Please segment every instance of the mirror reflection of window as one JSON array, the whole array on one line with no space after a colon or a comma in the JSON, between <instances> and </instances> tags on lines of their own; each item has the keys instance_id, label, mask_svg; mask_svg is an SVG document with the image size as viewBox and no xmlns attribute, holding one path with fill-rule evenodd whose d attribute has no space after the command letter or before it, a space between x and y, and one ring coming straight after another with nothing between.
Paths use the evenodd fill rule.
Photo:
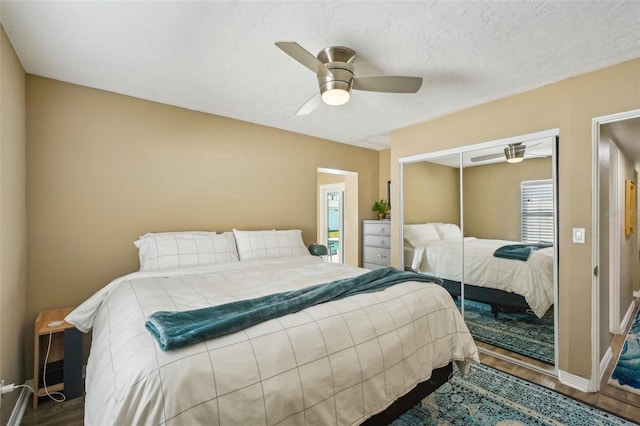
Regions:
<instances>
[{"instance_id":1,"label":"mirror reflection of window","mask_svg":"<svg viewBox=\"0 0 640 426\"><path fill-rule=\"evenodd\" d=\"M551 180L545 180L541 181L525 181L521 183L521 241L524 243L553 242L554 230L553 195L553 185Z\"/></svg>"}]
</instances>

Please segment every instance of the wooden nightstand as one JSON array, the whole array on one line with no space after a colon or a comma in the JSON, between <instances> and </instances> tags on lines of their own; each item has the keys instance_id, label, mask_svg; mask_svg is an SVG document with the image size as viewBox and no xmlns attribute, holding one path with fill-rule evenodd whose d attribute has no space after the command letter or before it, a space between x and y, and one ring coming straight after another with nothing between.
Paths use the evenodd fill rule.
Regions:
<instances>
[{"instance_id":1,"label":"wooden nightstand","mask_svg":"<svg viewBox=\"0 0 640 426\"><path fill-rule=\"evenodd\" d=\"M47 395L44 386L42 376L50 335L51 337L51 346L47 362L47 369L46 373L47 389L49 393L64 391L65 399L71 399L82 395L83 391L82 374L82 333L63 319L75 308L71 307L40 312L36 318L35 323L34 352L34 385L33 406L35 410L38 406L38 398ZM63 321L60 325L49 328L49 324L58 321Z\"/></svg>"}]
</instances>

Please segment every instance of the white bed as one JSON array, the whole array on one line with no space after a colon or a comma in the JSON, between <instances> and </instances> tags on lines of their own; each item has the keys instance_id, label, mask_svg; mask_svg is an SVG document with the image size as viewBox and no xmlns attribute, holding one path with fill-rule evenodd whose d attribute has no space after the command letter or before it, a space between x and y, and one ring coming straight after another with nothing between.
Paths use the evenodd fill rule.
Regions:
<instances>
[{"instance_id":1,"label":"white bed","mask_svg":"<svg viewBox=\"0 0 640 426\"><path fill-rule=\"evenodd\" d=\"M297 249L265 249L266 255L242 254L244 246L237 233L239 260L233 259L233 247L214 249L215 257L226 260L216 264L193 264L182 257L177 268L146 268L141 248L141 270L114 280L77 308L66 319L83 331L94 330L86 377L85 425L147 424L151 425L206 424L229 425L285 425L316 424L355 425L382 411L400 397L431 376L432 370L457 360L463 368L468 362L480 362L474 342L450 296L439 284L408 282L377 292L359 295L318 305L221 337L164 353L143 325L152 312L191 310L298 288L364 273L362 269L324 262L310 255L296 255ZM231 259L222 251L231 251ZM249 246L256 247L254 238Z\"/></svg>"},{"instance_id":2,"label":"white bed","mask_svg":"<svg viewBox=\"0 0 640 426\"><path fill-rule=\"evenodd\" d=\"M554 252L553 247L534 250L526 261L501 258L492 255L498 248L508 245L522 243L513 241L486 239L467 237L462 238L460 234L453 232L445 238L434 238L432 233L425 237L423 224L418 227L409 226L409 238L405 238L405 266L409 266L414 271L437 276L446 280L462 282L461 270L463 247L461 241L464 241L464 284L476 287L490 288L516 294L522 296L530 308L538 317L542 317L552 305L554 300L553 260ZM421 235L420 239L411 234L416 232Z\"/></svg>"}]
</instances>

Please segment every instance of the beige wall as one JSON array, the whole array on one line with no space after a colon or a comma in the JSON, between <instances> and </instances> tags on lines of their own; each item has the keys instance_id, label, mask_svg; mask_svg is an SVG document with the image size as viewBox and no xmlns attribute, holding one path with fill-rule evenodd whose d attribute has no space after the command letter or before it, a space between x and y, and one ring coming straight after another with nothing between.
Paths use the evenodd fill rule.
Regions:
<instances>
[{"instance_id":1,"label":"beige wall","mask_svg":"<svg viewBox=\"0 0 640 426\"><path fill-rule=\"evenodd\" d=\"M360 259L361 257L360 242L362 238L362 227L361 225L363 218L367 218L367 208L361 208L362 204L366 204L366 198L364 201L360 192L352 189L359 187L359 175L355 173L347 173L345 176L345 202L344 217L345 239L344 243L346 247L344 261L345 264L356 266L361 265Z\"/></svg>"},{"instance_id":2,"label":"beige wall","mask_svg":"<svg viewBox=\"0 0 640 426\"><path fill-rule=\"evenodd\" d=\"M520 182L529 180L552 179L552 158L527 159L517 164L500 163L464 168L463 176L465 235L481 238L520 240ZM404 164L404 223L442 222L460 224L460 186L458 169L427 162Z\"/></svg>"},{"instance_id":3,"label":"beige wall","mask_svg":"<svg viewBox=\"0 0 640 426\"><path fill-rule=\"evenodd\" d=\"M404 223L409 224L432 222L439 222L460 224L460 192L459 169L428 162L409 163L404 166L404 192L403 196L404 204L403 212Z\"/></svg>"},{"instance_id":4,"label":"beige wall","mask_svg":"<svg viewBox=\"0 0 640 426\"><path fill-rule=\"evenodd\" d=\"M637 229L631 235L625 235L625 216L621 214L620 221L620 229L617 231L621 234L620 243L620 306L621 320L633 302L633 291L637 288L638 278L638 245L636 237ZM619 186L620 192L618 198L620 205L618 210L618 214L626 211L625 202L625 180L631 180L637 184L638 182L633 163L624 151L619 150L619 168L620 179Z\"/></svg>"},{"instance_id":5,"label":"beige wall","mask_svg":"<svg viewBox=\"0 0 640 426\"><path fill-rule=\"evenodd\" d=\"M464 227L466 236L490 239L502 239L514 241L520 241L521 237L520 192L520 185L522 181L552 179L552 163L551 158L532 158L521 162L512 164L505 162L465 168L463 172Z\"/></svg>"},{"instance_id":6,"label":"beige wall","mask_svg":"<svg viewBox=\"0 0 640 426\"><path fill-rule=\"evenodd\" d=\"M388 199L387 188L387 182L391 180L390 159L391 149L387 149L379 152L379 172L380 176L379 183L379 193L377 199ZM375 212L370 211L372 219L377 219ZM371 204L373 206L373 200Z\"/></svg>"},{"instance_id":7,"label":"beige wall","mask_svg":"<svg viewBox=\"0 0 640 426\"><path fill-rule=\"evenodd\" d=\"M338 183L345 183L345 177L344 175L328 173L318 172L317 176L317 180L318 186L323 185Z\"/></svg>"},{"instance_id":8,"label":"beige wall","mask_svg":"<svg viewBox=\"0 0 640 426\"><path fill-rule=\"evenodd\" d=\"M378 195L379 152L256 125L28 75L27 80L28 175L29 267L27 318L33 318L39 310L78 304L111 280L138 268L137 253L132 241L146 232L195 229L222 231L233 229L301 228L306 245L316 241L317 167L346 170L358 173L359 210L363 216L358 221L369 217L370 204Z\"/></svg>"},{"instance_id":9,"label":"beige wall","mask_svg":"<svg viewBox=\"0 0 640 426\"><path fill-rule=\"evenodd\" d=\"M479 106L393 132L391 154L392 182L398 178L398 158L427 152L431 152L556 128L560 130L559 155L559 355L559 369L584 378L591 378L591 292L592 262L591 257L592 187L592 118L640 108L640 58L622 64L573 78L551 85ZM398 267L400 257L399 222L392 217L393 236L392 245L392 263ZM571 240L573 226L587 228L587 244L573 244ZM392 189L397 195L398 185L393 184Z\"/></svg>"},{"instance_id":10,"label":"beige wall","mask_svg":"<svg viewBox=\"0 0 640 426\"><path fill-rule=\"evenodd\" d=\"M33 318L27 317L27 250L26 195L26 117L25 94L25 73L2 27L0 27L0 378L6 383L24 383L26 366L24 355L25 339L33 336L27 330L33 330ZM19 392L14 392L3 396L0 424L6 424Z\"/></svg>"}]
</instances>

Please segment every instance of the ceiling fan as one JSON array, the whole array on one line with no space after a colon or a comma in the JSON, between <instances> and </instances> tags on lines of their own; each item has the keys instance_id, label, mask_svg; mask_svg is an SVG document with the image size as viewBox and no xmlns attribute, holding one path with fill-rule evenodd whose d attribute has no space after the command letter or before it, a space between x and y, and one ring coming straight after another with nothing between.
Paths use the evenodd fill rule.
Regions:
<instances>
[{"instance_id":1,"label":"ceiling fan","mask_svg":"<svg viewBox=\"0 0 640 426\"><path fill-rule=\"evenodd\" d=\"M296 115L307 115L320 105L321 101L329 105L344 105L350 98L351 90L398 93L416 93L422 85L422 77L396 76L374 76L356 77L353 64L357 53L350 48L339 46L334 46L323 49L316 57L295 42L291 41L278 41L275 45L304 66L316 73L320 91L310 99L297 111Z\"/></svg>"},{"instance_id":2,"label":"ceiling fan","mask_svg":"<svg viewBox=\"0 0 640 426\"><path fill-rule=\"evenodd\" d=\"M477 156L470 159L471 162L479 162L486 161L502 157L503 155L508 163L516 163L521 161L524 159L526 148L529 147L529 148L540 144L540 142L527 146L522 142L510 144L504 147L504 153L496 153ZM533 156L538 156L543 157L543 155L531 154L527 154Z\"/></svg>"}]
</instances>

